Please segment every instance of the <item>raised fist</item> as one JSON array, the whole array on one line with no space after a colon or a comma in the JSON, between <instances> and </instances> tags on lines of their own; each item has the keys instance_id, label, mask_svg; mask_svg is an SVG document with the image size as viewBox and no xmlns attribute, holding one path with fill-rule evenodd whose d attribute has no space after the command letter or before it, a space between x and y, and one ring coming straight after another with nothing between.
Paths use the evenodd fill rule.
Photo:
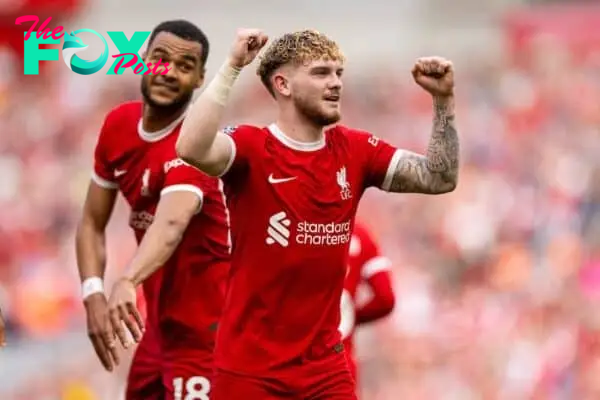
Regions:
<instances>
[{"instance_id":1,"label":"raised fist","mask_svg":"<svg viewBox=\"0 0 600 400\"><path fill-rule=\"evenodd\" d=\"M454 71L452 62L441 57L426 57L417 59L412 70L414 81L433 96L449 96L453 95L454 87Z\"/></svg>"},{"instance_id":2,"label":"raised fist","mask_svg":"<svg viewBox=\"0 0 600 400\"><path fill-rule=\"evenodd\" d=\"M241 68L251 63L256 57L258 53L264 46L267 42L268 38L260 29L239 29L237 33L236 38L230 52L229 61L232 66L237 68Z\"/></svg>"}]
</instances>

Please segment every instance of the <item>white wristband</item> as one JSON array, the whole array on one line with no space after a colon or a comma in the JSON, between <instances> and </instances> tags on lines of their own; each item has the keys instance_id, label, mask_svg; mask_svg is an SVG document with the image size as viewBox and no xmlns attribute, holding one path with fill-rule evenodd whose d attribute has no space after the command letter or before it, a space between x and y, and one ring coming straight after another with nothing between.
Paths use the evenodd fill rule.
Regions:
<instances>
[{"instance_id":1,"label":"white wristband","mask_svg":"<svg viewBox=\"0 0 600 400\"><path fill-rule=\"evenodd\" d=\"M84 300L91 295L97 293L104 293L104 289L103 282L102 278L98 277L90 277L85 279L82 283L82 296L83 300Z\"/></svg>"},{"instance_id":2,"label":"white wristband","mask_svg":"<svg viewBox=\"0 0 600 400\"><path fill-rule=\"evenodd\" d=\"M240 69L233 67L227 62L221 66L216 75L205 90L206 95L210 96L210 98L218 104L224 107L227 103L231 90L241 71Z\"/></svg>"}]
</instances>

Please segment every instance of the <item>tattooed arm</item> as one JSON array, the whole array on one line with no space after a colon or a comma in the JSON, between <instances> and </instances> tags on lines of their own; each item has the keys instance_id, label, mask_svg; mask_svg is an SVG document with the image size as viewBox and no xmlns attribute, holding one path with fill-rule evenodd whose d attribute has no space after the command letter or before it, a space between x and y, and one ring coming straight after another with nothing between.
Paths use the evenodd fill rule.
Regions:
<instances>
[{"instance_id":1,"label":"tattooed arm","mask_svg":"<svg viewBox=\"0 0 600 400\"><path fill-rule=\"evenodd\" d=\"M440 194L453 191L457 187L459 164L459 142L455 123L454 108L454 99L451 95L446 97L433 97L434 109L433 128L426 156L407 151L403 152L399 160L394 173L389 191L400 193L413 193Z\"/></svg>"}]
</instances>

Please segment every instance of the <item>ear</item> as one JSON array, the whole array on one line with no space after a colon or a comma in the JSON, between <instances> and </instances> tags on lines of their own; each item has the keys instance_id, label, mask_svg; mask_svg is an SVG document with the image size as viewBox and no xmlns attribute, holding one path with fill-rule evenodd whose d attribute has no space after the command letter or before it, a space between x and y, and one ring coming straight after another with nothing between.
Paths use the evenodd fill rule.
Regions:
<instances>
[{"instance_id":1,"label":"ear","mask_svg":"<svg viewBox=\"0 0 600 400\"><path fill-rule=\"evenodd\" d=\"M146 52L148 51L144 51L141 56L142 58L142 60L146 61L148 53Z\"/></svg>"},{"instance_id":2,"label":"ear","mask_svg":"<svg viewBox=\"0 0 600 400\"><path fill-rule=\"evenodd\" d=\"M273 75L271 79L271 83L273 87L274 92L278 93L283 96L286 97L290 96L291 92L290 87L290 82L288 78L283 72L278 72Z\"/></svg>"}]
</instances>

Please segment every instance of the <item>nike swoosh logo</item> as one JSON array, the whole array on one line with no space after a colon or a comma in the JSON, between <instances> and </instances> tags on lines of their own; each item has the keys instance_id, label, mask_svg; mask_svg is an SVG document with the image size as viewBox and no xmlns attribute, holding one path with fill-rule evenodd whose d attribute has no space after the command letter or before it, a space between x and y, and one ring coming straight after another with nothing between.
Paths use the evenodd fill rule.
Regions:
<instances>
[{"instance_id":1,"label":"nike swoosh logo","mask_svg":"<svg viewBox=\"0 0 600 400\"><path fill-rule=\"evenodd\" d=\"M268 178L268 182L272 184L276 184L286 182L291 181L296 179L296 177L280 178L275 178L274 179L273 174L270 174Z\"/></svg>"},{"instance_id":2,"label":"nike swoosh logo","mask_svg":"<svg viewBox=\"0 0 600 400\"><path fill-rule=\"evenodd\" d=\"M127 171L125 170L115 170L114 172L114 176L117 177L119 177L125 174L126 174Z\"/></svg>"}]
</instances>

